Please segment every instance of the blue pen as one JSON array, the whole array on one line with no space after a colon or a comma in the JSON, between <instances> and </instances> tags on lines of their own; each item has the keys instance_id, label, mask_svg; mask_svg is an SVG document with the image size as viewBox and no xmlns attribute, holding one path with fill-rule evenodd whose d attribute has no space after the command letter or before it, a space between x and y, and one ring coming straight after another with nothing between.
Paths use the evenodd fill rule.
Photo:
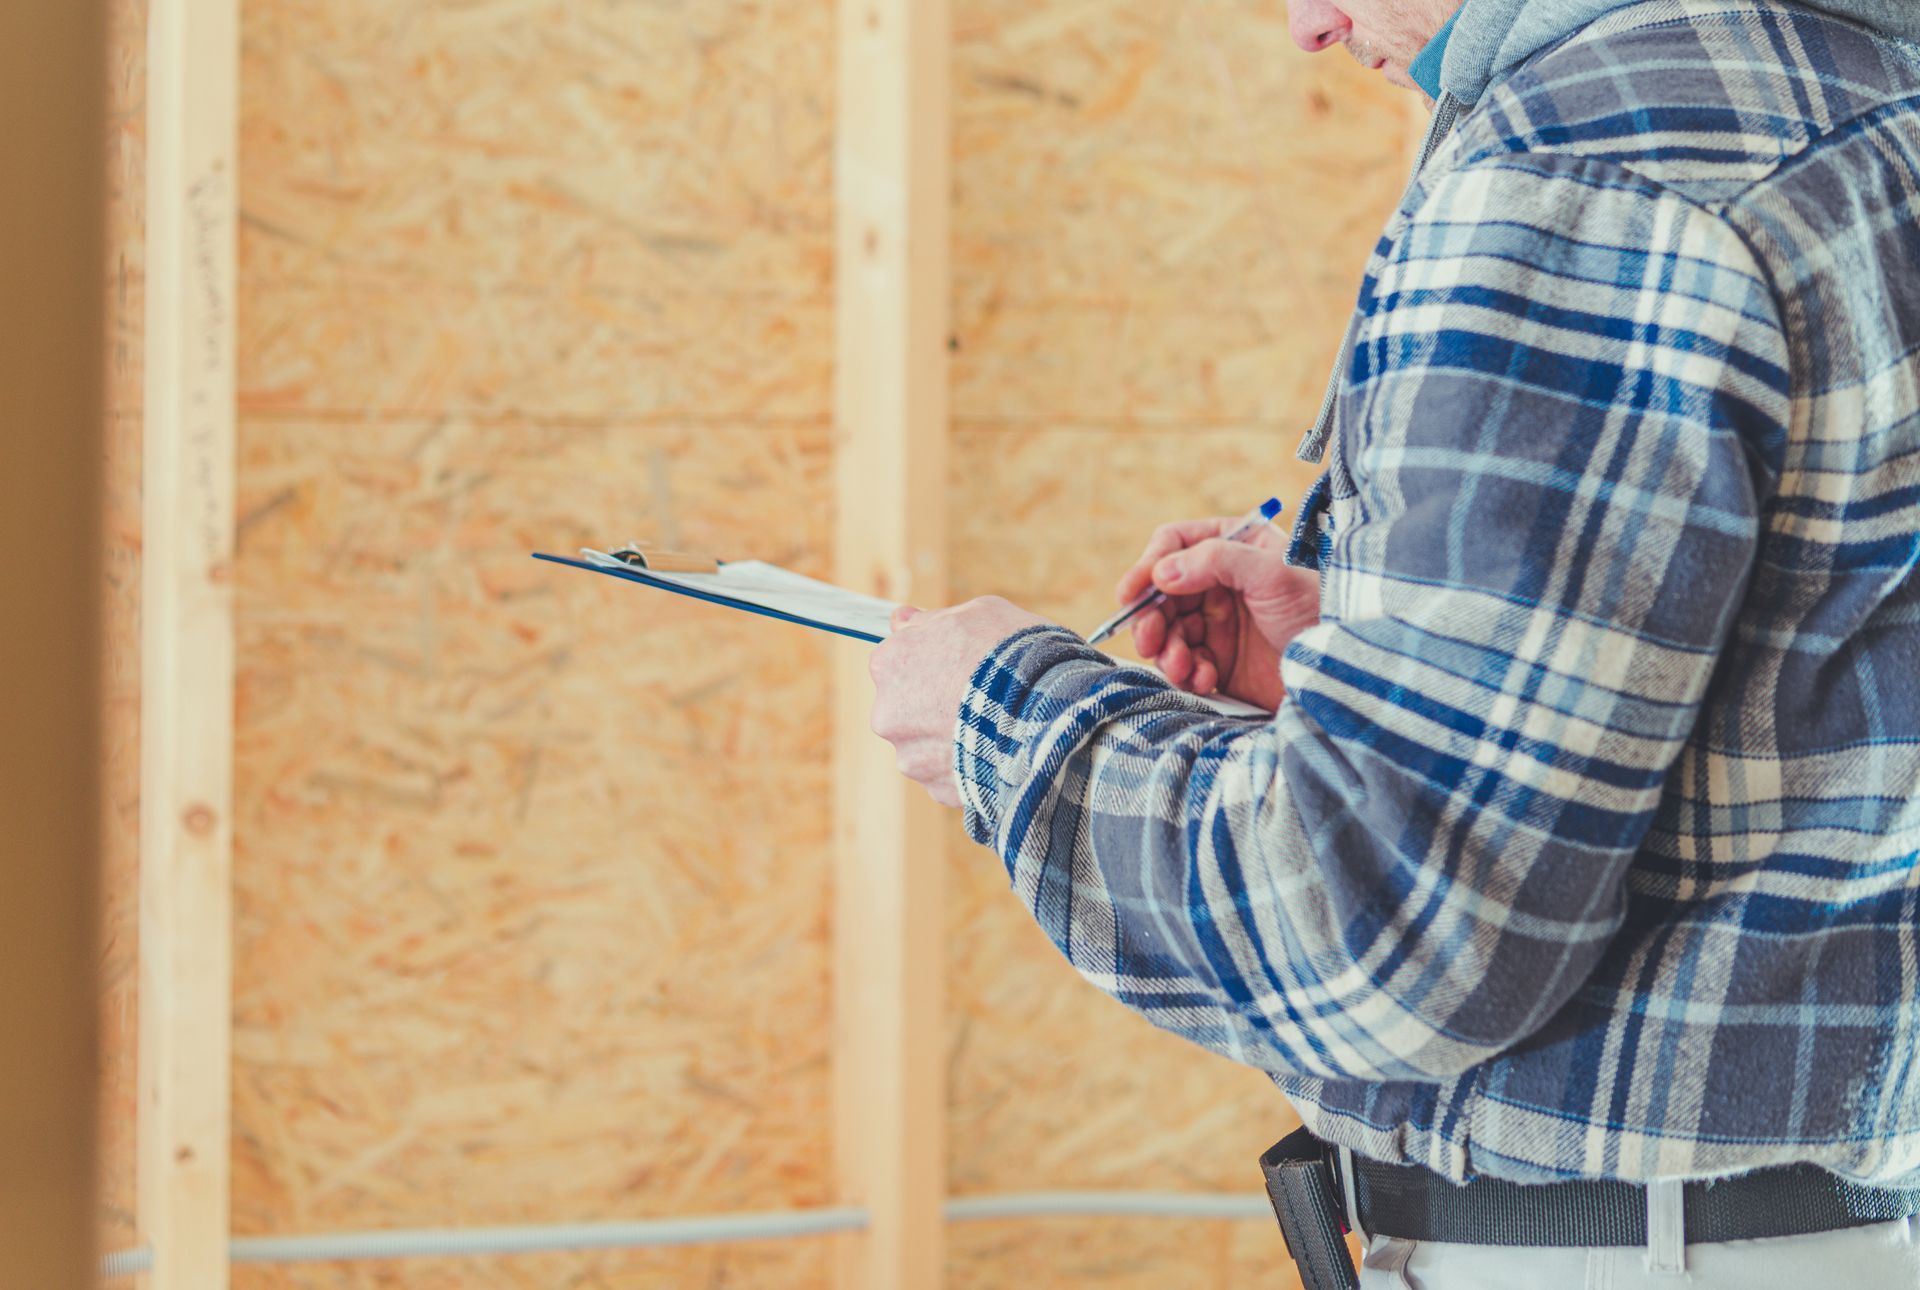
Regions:
<instances>
[{"instance_id":1,"label":"blue pen","mask_svg":"<svg viewBox=\"0 0 1920 1290\"><path fill-rule=\"evenodd\" d=\"M1135 615L1166 600L1168 593L1155 589L1141 597L1095 629L1087 639L1089 644L1097 644L1105 640ZM1221 540L1230 541L1240 540L1273 520L1281 512L1282 504L1278 499L1270 498L1230 530L1221 535Z\"/></svg>"}]
</instances>

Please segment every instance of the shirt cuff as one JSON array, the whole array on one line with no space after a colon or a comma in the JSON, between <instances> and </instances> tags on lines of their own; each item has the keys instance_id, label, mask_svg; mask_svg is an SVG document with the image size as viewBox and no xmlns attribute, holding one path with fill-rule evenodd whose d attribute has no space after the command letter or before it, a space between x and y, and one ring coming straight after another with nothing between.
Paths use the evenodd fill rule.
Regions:
<instances>
[{"instance_id":1,"label":"shirt cuff","mask_svg":"<svg viewBox=\"0 0 1920 1290\"><path fill-rule=\"evenodd\" d=\"M966 831L976 843L992 846L1010 794L1024 785L1028 767L1022 752L1027 738L1051 716L1038 691L1043 676L1063 663L1078 662L1113 668L1115 661L1064 627L1032 626L1012 634L989 651L973 673L958 714L954 744L954 766Z\"/></svg>"}]
</instances>

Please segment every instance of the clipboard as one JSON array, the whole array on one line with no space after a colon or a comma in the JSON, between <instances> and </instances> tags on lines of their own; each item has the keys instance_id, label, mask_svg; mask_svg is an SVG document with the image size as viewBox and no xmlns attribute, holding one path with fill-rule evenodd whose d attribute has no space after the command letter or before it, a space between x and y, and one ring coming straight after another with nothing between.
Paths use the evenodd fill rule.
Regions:
<instances>
[{"instance_id":1,"label":"clipboard","mask_svg":"<svg viewBox=\"0 0 1920 1290\"><path fill-rule=\"evenodd\" d=\"M759 561L721 562L710 558L628 544L609 553L583 547L579 559L536 552L533 558L617 578L725 607L744 611L877 645L891 634L890 617L898 605ZM1218 695L1197 697L1220 715L1265 720L1274 715L1250 704ZM1165 680L1155 667L1144 668Z\"/></svg>"},{"instance_id":2,"label":"clipboard","mask_svg":"<svg viewBox=\"0 0 1920 1290\"><path fill-rule=\"evenodd\" d=\"M684 553L657 550L631 544L610 552L582 548L579 559L536 552L533 558L626 580L703 601L875 644L888 637L895 604L759 561L724 562Z\"/></svg>"}]
</instances>

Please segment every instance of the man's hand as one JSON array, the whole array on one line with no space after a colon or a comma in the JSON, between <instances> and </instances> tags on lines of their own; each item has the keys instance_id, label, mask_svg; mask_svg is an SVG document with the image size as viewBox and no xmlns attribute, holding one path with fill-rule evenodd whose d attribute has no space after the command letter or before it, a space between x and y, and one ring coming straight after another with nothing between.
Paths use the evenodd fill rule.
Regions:
<instances>
[{"instance_id":1,"label":"man's hand","mask_svg":"<svg viewBox=\"0 0 1920 1290\"><path fill-rule=\"evenodd\" d=\"M929 612L902 605L893 615L893 635L874 650L869 666L877 693L871 721L873 731L895 747L898 768L944 806L960 805L952 764L956 722L971 676L993 646L1019 630L1046 621L998 597L983 597L952 608Z\"/></svg>"},{"instance_id":2,"label":"man's hand","mask_svg":"<svg viewBox=\"0 0 1920 1290\"><path fill-rule=\"evenodd\" d=\"M1218 536L1238 522L1231 517L1173 522L1157 529L1143 554L1115 589L1120 603L1129 603L1154 585L1169 595L1167 601L1136 616L1129 625L1139 656L1155 665L1176 685L1201 695L1222 693L1269 710L1277 709L1284 693L1278 659L1294 636L1319 620L1319 585L1317 575L1285 564L1283 535L1267 524L1242 542L1226 542Z\"/></svg>"}]
</instances>

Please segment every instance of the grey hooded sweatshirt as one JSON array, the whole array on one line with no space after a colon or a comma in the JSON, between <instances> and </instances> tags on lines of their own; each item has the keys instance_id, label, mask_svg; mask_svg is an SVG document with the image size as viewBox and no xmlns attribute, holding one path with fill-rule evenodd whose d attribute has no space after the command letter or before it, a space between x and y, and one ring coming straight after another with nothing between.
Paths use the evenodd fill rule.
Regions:
<instances>
[{"instance_id":1,"label":"grey hooded sweatshirt","mask_svg":"<svg viewBox=\"0 0 1920 1290\"><path fill-rule=\"evenodd\" d=\"M1464 105L1476 104L1491 82L1502 79L1535 55L1584 29L1606 13L1622 7L1621 0L1464 0L1447 47L1441 73L1442 89ZM1805 6L1897 39L1920 42L1920 0L1815 0Z\"/></svg>"}]
</instances>

